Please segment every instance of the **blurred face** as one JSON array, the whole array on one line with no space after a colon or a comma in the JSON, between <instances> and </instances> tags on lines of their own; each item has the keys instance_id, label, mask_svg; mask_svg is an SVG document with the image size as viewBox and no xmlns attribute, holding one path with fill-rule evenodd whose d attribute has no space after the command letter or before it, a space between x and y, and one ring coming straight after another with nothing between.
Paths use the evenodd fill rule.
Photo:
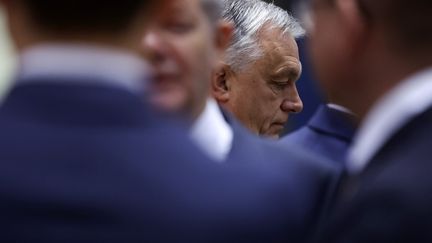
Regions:
<instances>
[{"instance_id":1,"label":"blurred face","mask_svg":"<svg viewBox=\"0 0 432 243\"><path fill-rule=\"evenodd\" d=\"M229 100L224 106L229 110L245 125L255 133L264 136L277 138L282 131L290 113L296 113L301 111L303 107L302 102L297 91L296 83L301 73L301 64L299 60L298 49L296 42L292 37L282 34L280 30L264 26L263 30L259 36L261 48L264 54L260 59L239 72L233 72L232 76L227 78L229 93Z\"/></svg>"},{"instance_id":2,"label":"blurred face","mask_svg":"<svg viewBox=\"0 0 432 243\"><path fill-rule=\"evenodd\" d=\"M218 48L216 38L216 24L211 24L201 5L201 0L172 0L161 10L150 24L149 30L144 34L142 47L144 53L154 68L154 81L151 85L149 95L151 103L164 111L178 113L194 118L202 111L209 93L210 81L211 73L216 62Z\"/></svg>"},{"instance_id":3,"label":"blurred face","mask_svg":"<svg viewBox=\"0 0 432 243\"><path fill-rule=\"evenodd\" d=\"M322 0L313 0L309 8L308 19L309 26L307 26L308 36L308 45L312 63L320 84L329 99L333 102L341 103L343 99L339 98L351 90L359 92L352 88L352 80L353 71L349 66L350 62L347 57L350 50L346 48L345 44L342 31L347 28L340 24L343 20L340 19L338 14L335 10L334 1Z\"/></svg>"}]
</instances>

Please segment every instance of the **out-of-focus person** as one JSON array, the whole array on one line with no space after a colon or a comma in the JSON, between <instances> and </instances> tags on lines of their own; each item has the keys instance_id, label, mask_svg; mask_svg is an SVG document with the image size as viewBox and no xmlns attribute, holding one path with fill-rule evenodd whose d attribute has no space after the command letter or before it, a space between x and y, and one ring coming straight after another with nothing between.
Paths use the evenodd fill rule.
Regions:
<instances>
[{"instance_id":1,"label":"out-of-focus person","mask_svg":"<svg viewBox=\"0 0 432 243\"><path fill-rule=\"evenodd\" d=\"M231 152L233 144L234 131L224 116L214 99L210 97L210 82L211 76L230 39L232 32L232 24L220 20L220 15L224 4L215 0L182 0L172 2L165 10L160 12L154 19L149 30L144 33L142 51L154 68L154 79L149 87L150 91L148 95L151 103L161 111L179 116L191 124L191 136L209 155L218 161L224 161Z\"/></svg>"},{"instance_id":2,"label":"out-of-focus person","mask_svg":"<svg viewBox=\"0 0 432 243\"><path fill-rule=\"evenodd\" d=\"M286 229L296 232L297 220L305 220L292 208L302 203L292 199L292 195L300 196L304 191L292 185L283 173L288 166L285 162L265 167L252 159L247 167L240 163L225 167L210 160L189 141L184 131L154 115L143 101L142 95L148 85L147 63L138 56L142 35L152 18L152 14L163 12L164 6L172 1L125 0L121 1L47 0L1 0L2 5L8 14L8 25L19 54L19 68L11 90L0 108L0 224L2 231L0 241L7 242L285 242L294 234ZM298 176L308 177L311 173L307 164L297 170ZM319 175L325 178L328 174L323 170ZM173 28L181 33L184 29ZM313 178L311 183L322 178Z\"/></svg>"},{"instance_id":3,"label":"out-of-focus person","mask_svg":"<svg viewBox=\"0 0 432 243\"><path fill-rule=\"evenodd\" d=\"M223 14L223 18L234 23L234 29L233 38L213 79L212 86L212 93L219 104L234 115L244 125L254 133L261 136L277 138L284 128L290 114L302 111L303 105L296 88L296 83L301 73L301 64L299 59L297 43L295 39L303 35L304 31L296 20L285 11L272 4L259 1L248 0L250 1L227 1L227 6Z\"/></svg>"},{"instance_id":4,"label":"out-of-focus person","mask_svg":"<svg viewBox=\"0 0 432 243\"><path fill-rule=\"evenodd\" d=\"M289 147L295 144L307 149L316 154L327 158L342 170L345 164L347 151L350 146L356 130L355 114L345 107L343 101L339 99L339 92L344 92L341 90L331 90L325 89L321 91L328 103L319 105L305 125L286 135L280 141L282 145ZM297 15L301 15L303 7L307 6L306 1L297 1L288 1L284 3L286 7L297 13ZM311 79L303 81L311 82ZM308 60L309 56L303 57ZM308 96L304 92L303 96ZM319 81L316 85L319 87ZM308 90L312 94L311 90Z\"/></svg>"},{"instance_id":5,"label":"out-of-focus person","mask_svg":"<svg viewBox=\"0 0 432 243\"><path fill-rule=\"evenodd\" d=\"M333 178L333 167L324 165L324 161L308 155L300 149L291 148L287 149L277 146L271 141L264 140L254 135L240 125L232 116L221 109L210 93L212 75L217 68L226 48L229 44L233 28L231 22L222 19L222 9L218 10L220 2L216 0L178 0L172 2L155 17L148 30L144 33L143 42L143 52L153 66L155 79L149 87L149 93L151 103L165 112L176 114L184 118L188 123L192 139L210 156L227 168L240 165L246 171L256 167L263 171L271 172L275 178L282 178L282 182L286 184L285 193L281 194L280 203L286 203L287 209L284 215L280 215L280 219L286 221L285 234L290 236L284 240L291 239L298 241L308 233L320 215L324 200L330 191ZM234 1L239 7L238 11L247 11L252 9L257 12L263 11L265 17L274 11L277 15L281 10L273 5L258 1L246 3L242 1ZM282 15L278 21L285 21L287 25L293 20L287 15ZM285 202L284 196L290 199ZM226 7L232 6L228 3Z\"/></svg>"},{"instance_id":6,"label":"out-of-focus person","mask_svg":"<svg viewBox=\"0 0 432 243\"><path fill-rule=\"evenodd\" d=\"M307 50L299 50L302 57L303 70L298 88L305 105L302 113L290 120L291 122L286 125L285 136L279 141L285 146L292 146L294 143L308 149L318 155L325 157L342 169L346 160L346 154L354 135L356 126L354 114L333 98L337 97L330 93L323 92L316 93L319 86L313 78L311 78L312 74L304 71L308 71L308 61ZM277 4L291 12L296 16L301 13L306 1L293 0L289 1L276 2ZM322 104L321 95L325 96L328 103ZM305 46L306 38L302 38L300 45Z\"/></svg>"},{"instance_id":7,"label":"out-of-focus person","mask_svg":"<svg viewBox=\"0 0 432 243\"><path fill-rule=\"evenodd\" d=\"M348 154L347 175L342 181L339 192L336 196L331 220L323 227L322 234L317 237L317 242L432 242L432 210L430 206L432 202L431 158L432 116L432 17L430 13L432 2L427 0L404 1L400 0L383 1L365 0L315 0L311 2L309 14L310 34L309 46L318 76L324 88L336 95L340 102L357 115L360 126Z\"/></svg>"}]
</instances>

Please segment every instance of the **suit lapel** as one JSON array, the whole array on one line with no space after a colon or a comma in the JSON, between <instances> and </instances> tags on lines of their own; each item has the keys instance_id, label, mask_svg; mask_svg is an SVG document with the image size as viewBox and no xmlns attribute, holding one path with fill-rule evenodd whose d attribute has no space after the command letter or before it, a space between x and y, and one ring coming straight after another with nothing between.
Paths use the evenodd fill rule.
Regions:
<instances>
[{"instance_id":1,"label":"suit lapel","mask_svg":"<svg viewBox=\"0 0 432 243\"><path fill-rule=\"evenodd\" d=\"M350 143L355 132L355 128L354 124L352 120L353 116L347 113L342 112L331 108L325 105L321 105L316 112L309 122L308 125L310 128L319 132L327 134L344 140Z\"/></svg>"},{"instance_id":2,"label":"suit lapel","mask_svg":"<svg viewBox=\"0 0 432 243\"><path fill-rule=\"evenodd\" d=\"M416 133L427 131L432 121L432 107L425 112L413 119L393 136L391 137L371 160L364 170L357 174L353 175L346 172L340 184L340 187L338 192L337 205L343 205L351 202L356 195L363 183L375 175L380 173L387 168L389 164L393 162L395 158L394 156L388 156L396 153L394 152L403 150L412 144L413 140L416 140L418 137Z\"/></svg>"}]
</instances>

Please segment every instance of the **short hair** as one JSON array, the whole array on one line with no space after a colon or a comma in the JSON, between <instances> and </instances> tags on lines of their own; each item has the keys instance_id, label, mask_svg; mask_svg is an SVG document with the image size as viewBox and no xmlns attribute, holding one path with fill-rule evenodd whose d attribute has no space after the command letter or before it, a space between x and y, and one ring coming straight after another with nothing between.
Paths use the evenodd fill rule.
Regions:
<instances>
[{"instance_id":1,"label":"short hair","mask_svg":"<svg viewBox=\"0 0 432 243\"><path fill-rule=\"evenodd\" d=\"M155 2L150 0L132 0L110 1L82 0L13 0L16 1L21 1L28 10L33 22L35 23L36 27L58 33L83 32L104 32L108 33L113 32L120 32L126 28L143 8L149 7L150 3Z\"/></svg>"},{"instance_id":2,"label":"short hair","mask_svg":"<svg viewBox=\"0 0 432 243\"><path fill-rule=\"evenodd\" d=\"M296 39L303 36L306 33L297 20L286 11L271 3L267 3L260 0L225 0L225 5L223 15L223 19L230 21L234 24L234 31L232 41L225 54L225 62L235 71L240 71L264 55L259 42L259 34L263 26L270 23L272 28L279 28L283 35L288 34Z\"/></svg>"}]
</instances>

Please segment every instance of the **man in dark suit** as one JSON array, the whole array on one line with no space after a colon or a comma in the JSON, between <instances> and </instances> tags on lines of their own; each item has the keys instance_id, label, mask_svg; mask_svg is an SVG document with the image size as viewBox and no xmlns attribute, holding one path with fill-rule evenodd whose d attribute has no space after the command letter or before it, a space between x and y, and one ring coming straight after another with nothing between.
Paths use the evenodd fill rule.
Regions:
<instances>
[{"instance_id":1,"label":"man in dark suit","mask_svg":"<svg viewBox=\"0 0 432 243\"><path fill-rule=\"evenodd\" d=\"M340 168L344 168L346 158L346 154L355 133L354 114L345 108L341 106L333 104L329 104L325 105L321 105L310 120L307 125L289 134L281 139L280 143L286 146L298 145L328 159L333 162Z\"/></svg>"},{"instance_id":2,"label":"man in dark suit","mask_svg":"<svg viewBox=\"0 0 432 243\"><path fill-rule=\"evenodd\" d=\"M314 222L319 216L332 179L330 173L325 176L321 176L323 171L332 172L333 167L316 158L312 158L304 164L306 158L299 160L294 148L286 149L252 134L243 127L228 113L223 112L214 99L210 97L211 75L218 65L218 58L222 58L227 47L230 43L232 27L229 22L221 20L221 12L218 0L209 0L202 2L195 0L180 0L171 2L164 10L160 12L143 38L143 53L147 55L155 70L155 79L151 86L153 91L150 95L151 101L154 105L165 112L179 114L189 121L191 137L203 151L220 163L227 167L234 165L248 166L256 163L262 166L262 170L276 172L275 176L281 176L287 179L292 187L292 202L299 206L293 208L295 217L287 216L292 223L289 232L297 231L302 234L311 228ZM261 13L264 18L272 18L273 14L279 14L279 18L286 22L292 21L287 13L273 5L258 1L251 1L245 4L241 1L230 1L240 6L229 14L240 14L253 11L257 14ZM273 169L275 165L286 165L288 169L277 172ZM267 28L283 28L284 24L264 27ZM214 74L214 79L221 77Z\"/></svg>"},{"instance_id":3,"label":"man in dark suit","mask_svg":"<svg viewBox=\"0 0 432 243\"><path fill-rule=\"evenodd\" d=\"M331 171L325 168L316 169L312 159L300 152L292 151L293 160L298 160L297 166L275 161L268 165L252 156L242 159L251 163L233 163L229 166L222 166L209 160L194 147L180 129L156 117L141 100L146 86L146 63L136 56L142 34L150 20L150 1L131 0L98 2L85 0L1 0L7 12L11 33L19 52L20 65L12 88L0 109L0 222L2 242L268 242L282 242L299 236L301 221L306 220L302 211L303 200L317 200L324 195ZM184 25L174 30L183 33ZM166 1L157 1L161 8Z\"/></svg>"},{"instance_id":4,"label":"man in dark suit","mask_svg":"<svg viewBox=\"0 0 432 243\"><path fill-rule=\"evenodd\" d=\"M432 2L427 0L404 1L400 0L383 1L363 0L337 0L331 1L317 0L312 2L310 15L310 46L317 73L324 87L328 90L338 91L339 98L351 110L358 115L361 124L348 156L346 177L342 182L334 204L333 215L317 238L317 242L432 242L432 208L432 181L430 175L432 154L431 150L432 84L432 17L430 13Z\"/></svg>"}]
</instances>

